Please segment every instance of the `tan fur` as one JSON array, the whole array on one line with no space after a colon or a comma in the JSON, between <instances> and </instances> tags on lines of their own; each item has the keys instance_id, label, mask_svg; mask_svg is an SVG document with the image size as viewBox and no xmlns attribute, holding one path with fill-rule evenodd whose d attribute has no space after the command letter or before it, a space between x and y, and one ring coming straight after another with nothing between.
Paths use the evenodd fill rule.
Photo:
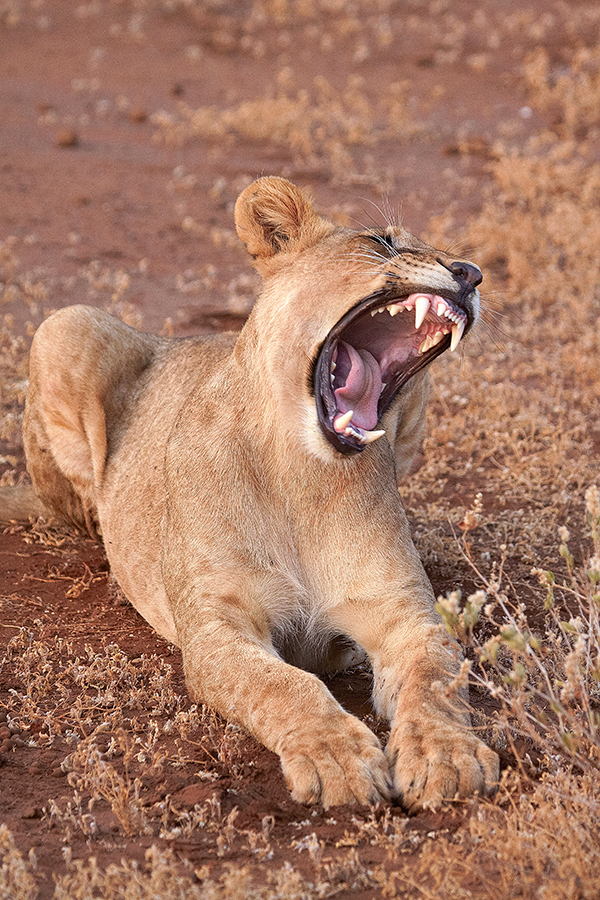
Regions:
<instances>
[{"instance_id":1,"label":"tan fur","mask_svg":"<svg viewBox=\"0 0 600 900\"><path fill-rule=\"evenodd\" d=\"M172 340L143 335L98 310L78 306L58 311L41 326L33 341L24 434L29 472L46 508L103 539L113 573L135 607L166 638L181 647L189 693L250 731L280 756L287 783L298 802L367 803L398 794L408 808L437 805L445 798L489 791L498 777L497 758L470 730L468 714L456 710L442 691L460 667L460 650L440 636L432 591L413 545L396 486L420 452L429 379L416 374L383 419L388 434L355 455L341 455L323 438L309 388L311 366L327 333L350 308L386 282L391 267L399 284L444 283L450 276L435 252L397 227L393 235L411 251L409 262L369 259L357 234L318 217L304 194L284 179L264 178L247 188L236 203L236 226L266 284L241 335ZM315 673L355 663L366 652L373 666L375 707L392 723L386 754L367 726L343 710Z\"/></svg>"}]
</instances>

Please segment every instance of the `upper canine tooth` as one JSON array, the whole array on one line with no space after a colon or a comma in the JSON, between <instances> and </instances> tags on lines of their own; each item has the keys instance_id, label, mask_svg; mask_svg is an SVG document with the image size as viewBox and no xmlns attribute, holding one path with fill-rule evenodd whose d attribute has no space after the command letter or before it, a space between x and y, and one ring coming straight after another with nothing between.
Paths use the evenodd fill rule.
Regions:
<instances>
[{"instance_id":1,"label":"upper canine tooth","mask_svg":"<svg viewBox=\"0 0 600 900\"><path fill-rule=\"evenodd\" d=\"M385 430L376 430L372 431L364 431L360 438L361 443L368 444L375 441L385 434Z\"/></svg>"},{"instance_id":2,"label":"upper canine tooth","mask_svg":"<svg viewBox=\"0 0 600 900\"><path fill-rule=\"evenodd\" d=\"M465 328L466 321L462 320L452 325L452 336L450 348L451 352L455 350L459 343L463 335Z\"/></svg>"},{"instance_id":3,"label":"upper canine tooth","mask_svg":"<svg viewBox=\"0 0 600 900\"><path fill-rule=\"evenodd\" d=\"M333 426L336 432L340 433L344 432L346 428L351 421L354 411L349 409L347 412L338 416L334 419Z\"/></svg>"},{"instance_id":4,"label":"upper canine tooth","mask_svg":"<svg viewBox=\"0 0 600 900\"><path fill-rule=\"evenodd\" d=\"M415 297L415 328L418 330L423 322L430 308L430 298L426 295L420 294Z\"/></svg>"}]
</instances>

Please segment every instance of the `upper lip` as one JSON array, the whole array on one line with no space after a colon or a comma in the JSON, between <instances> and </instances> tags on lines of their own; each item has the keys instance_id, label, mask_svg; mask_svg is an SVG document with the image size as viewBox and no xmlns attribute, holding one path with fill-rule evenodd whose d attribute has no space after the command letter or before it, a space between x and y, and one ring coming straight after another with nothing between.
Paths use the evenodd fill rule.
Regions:
<instances>
[{"instance_id":1,"label":"upper lip","mask_svg":"<svg viewBox=\"0 0 600 900\"><path fill-rule=\"evenodd\" d=\"M340 452L346 454L360 451L369 443L382 435L383 431L373 430L373 425L363 427L348 414L354 410L339 409L349 404L343 396L346 384L336 387L334 374L338 355L343 350L347 370L350 351L370 390L376 392L380 389L376 411L377 420L381 419L404 384L416 373L449 347L455 347L474 322L472 299L474 288L470 285L457 292L423 288L399 295L397 285L389 284L364 298L341 317L326 337L317 355L314 371L315 398L319 422L326 438ZM384 347L387 335L380 322L389 328L389 354ZM404 362L397 361L400 350L407 355Z\"/></svg>"}]
</instances>

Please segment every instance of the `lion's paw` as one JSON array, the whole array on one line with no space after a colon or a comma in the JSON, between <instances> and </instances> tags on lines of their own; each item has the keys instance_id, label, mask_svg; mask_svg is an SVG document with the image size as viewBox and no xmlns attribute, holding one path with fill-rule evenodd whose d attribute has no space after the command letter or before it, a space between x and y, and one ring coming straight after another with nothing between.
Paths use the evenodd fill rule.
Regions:
<instances>
[{"instance_id":1,"label":"lion's paw","mask_svg":"<svg viewBox=\"0 0 600 900\"><path fill-rule=\"evenodd\" d=\"M391 799L392 789L387 760L375 735L359 720L348 714L324 726L318 725L288 734L279 747L283 773L294 800L304 804L320 803L326 808L346 804L368 805Z\"/></svg>"},{"instance_id":2,"label":"lion's paw","mask_svg":"<svg viewBox=\"0 0 600 900\"><path fill-rule=\"evenodd\" d=\"M497 754L476 737L466 726L449 722L432 721L424 723L409 720L399 723L393 730L386 751L396 791L405 807L412 813L420 809L435 809L445 800L493 793L497 785L499 776L499 762Z\"/></svg>"}]
</instances>

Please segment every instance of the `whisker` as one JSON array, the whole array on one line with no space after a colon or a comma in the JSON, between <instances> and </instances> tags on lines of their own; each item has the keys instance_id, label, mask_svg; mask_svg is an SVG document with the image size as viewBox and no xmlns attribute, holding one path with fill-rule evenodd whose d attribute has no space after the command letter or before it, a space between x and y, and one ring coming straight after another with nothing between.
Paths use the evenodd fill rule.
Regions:
<instances>
[{"instance_id":1,"label":"whisker","mask_svg":"<svg viewBox=\"0 0 600 900\"><path fill-rule=\"evenodd\" d=\"M384 222L388 226L392 224L387 218L385 210L381 208L378 204L368 198L361 198L363 202L369 203L380 215ZM365 210L365 214L370 218L373 223L379 227L381 226L373 216L372 216ZM385 199L382 200L385 208Z\"/></svg>"},{"instance_id":2,"label":"whisker","mask_svg":"<svg viewBox=\"0 0 600 900\"><path fill-rule=\"evenodd\" d=\"M343 254L344 259L363 260L377 265L378 266L384 263L389 263L390 259L389 255L379 253L374 247L372 251L366 248L361 248L360 250L350 251Z\"/></svg>"},{"instance_id":3,"label":"whisker","mask_svg":"<svg viewBox=\"0 0 600 900\"><path fill-rule=\"evenodd\" d=\"M479 342L482 349L486 349L486 344L483 339L481 332L483 331L496 350L502 354L506 354L509 337L493 325L480 318L479 328L475 330L474 334Z\"/></svg>"},{"instance_id":4,"label":"whisker","mask_svg":"<svg viewBox=\"0 0 600 900\"><path fill-rule=\"evenodd\" d=\"M388 194L386 193L383 198L383 209L388 226L392 228L399 227L400 220L399 209L394 213Z\"/></svg>"},{"instance_id":5,"label":"whisker","mask_svg":"<svg viewBox=\"0 0 600 900\"><path fill-rule=\"evenodd\" d=\"M455 239L448 244L447 246L443 248L444 252L449 256L458 255L464 258L476 255L475 248L465 239Z\"/></svg>"}]
</instances>

